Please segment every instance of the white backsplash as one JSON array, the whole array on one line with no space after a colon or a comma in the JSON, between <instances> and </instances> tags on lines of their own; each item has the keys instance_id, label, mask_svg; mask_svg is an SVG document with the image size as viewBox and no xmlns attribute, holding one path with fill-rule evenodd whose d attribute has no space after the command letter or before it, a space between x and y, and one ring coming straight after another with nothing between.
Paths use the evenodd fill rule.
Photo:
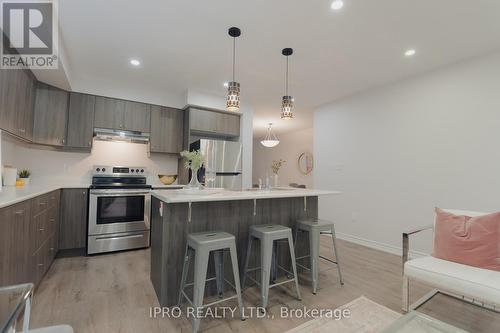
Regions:
<instances>
[{"instance_id":1,"label":"white backsplash","mask_svg":"<svg viewBox=\"0 0 500 333\"><path fill-rule=\"evenodd\" d=\"M104 165L143 166L149 170L148 182L153 185L161 185L156 174L177 174L177 157L164 154L152 154L148 157L148 145L123 142L111 142L94 140L93 147L91 153L55 151L50 148L40 147L34 147L19 141L3 133L1 143L1 159L2 165L11 165L19 169L27 168L32 171L32 183L62 183L66 182L77 183L90 183L92 166L97 164Z\"/></svg>"}]
</instances>

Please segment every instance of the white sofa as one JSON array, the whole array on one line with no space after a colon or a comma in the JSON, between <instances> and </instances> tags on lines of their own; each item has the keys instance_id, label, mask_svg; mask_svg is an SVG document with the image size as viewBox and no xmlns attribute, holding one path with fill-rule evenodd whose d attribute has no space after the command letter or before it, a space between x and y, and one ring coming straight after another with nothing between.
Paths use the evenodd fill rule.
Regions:
<instances>
[{"instance_id":1,"label":"white sofa","mask_svg":"<svg viewBox=\"0 0 500 333\"><path fill-rule=\"evenodd\" d=\"M500 307L500 272L475 267L461 264L428 256L410 260L408 260L409 246L409 236L426 230L433 229L435 225L430 225L412 231L403 233L403 311L406 312L417 308L431 298L437 293L443 293L490 309L499 313ZM409 294L410 281L418 281L435 288L434 290L426 295L416 302L410 305L410 299ZM484 215L484 213L456 210L444 210L457 215L477 216Z\"/></svg>"}]
</instances>

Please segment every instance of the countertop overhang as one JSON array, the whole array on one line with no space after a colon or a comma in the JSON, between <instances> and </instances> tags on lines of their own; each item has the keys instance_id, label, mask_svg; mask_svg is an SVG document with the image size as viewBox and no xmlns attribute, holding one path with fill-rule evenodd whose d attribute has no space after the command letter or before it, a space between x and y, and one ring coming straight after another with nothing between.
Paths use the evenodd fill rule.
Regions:
<instances>
[{"instance_id":1,"label":"countertop overhang","mask_svg":"<svg viewBox=\"0 0 500 333\"><path fill-rule=\"evenodd\" d=\"M163 191L159 190L154 190L151 192L152 196L166 203L177 203L200 202L221 201L265 199L280 198L309 197L313 196L338 195L343 192L335 191L311 189L285 188L277 188L279 189L265 190L243 190L239 191L229 190L199 190L204 192L194 194L190 191L180 190Z\"/></svg>"}]
</instances>

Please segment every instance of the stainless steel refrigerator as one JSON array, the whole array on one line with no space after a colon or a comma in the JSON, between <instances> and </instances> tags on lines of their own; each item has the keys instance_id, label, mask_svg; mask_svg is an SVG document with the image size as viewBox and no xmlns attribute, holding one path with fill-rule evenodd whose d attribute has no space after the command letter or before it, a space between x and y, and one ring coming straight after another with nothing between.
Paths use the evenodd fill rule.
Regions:
<instances>
[{"instance_id":1,"label":"stainless steel refrigerator","mask_svg":"<svg viewBox=\"0 0 500 333\"><path fill-rule=\"evenodd\" d=\"M238 190L242 188L242 148L241 143L232 141L218 140L201 139L190 144L190 150L200 150L205 158L204 166L199 170L198 175L200 181L209 187L215 187Z\"/></svg>"}]
</instances>

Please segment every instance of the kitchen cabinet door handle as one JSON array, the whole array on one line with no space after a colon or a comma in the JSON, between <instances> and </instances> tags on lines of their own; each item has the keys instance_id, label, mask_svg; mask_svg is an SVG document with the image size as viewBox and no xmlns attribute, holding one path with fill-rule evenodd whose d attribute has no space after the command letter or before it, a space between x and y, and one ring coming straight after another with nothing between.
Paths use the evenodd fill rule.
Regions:
<instances>
[{"instance_id":1,"label":"kitchen cabinet door handle","mask_svg":"<svg viewBox=\"0 0 500 333\"><path fill-rule=\"evenodd\" d=\"M38 264L38 267L43 267L45 265L43 264Z\"/></svg>"},{"instance_id":2,"label":"kitchen cabinet door handle","mask_svg":"<svg viewBox=\"0 0 500 333\"><path fill-rule=\"evenodd\" d=\"M25 129L19 129L19 132L24 133L25 133Z\"/></svg>"},{"instance_id":3,"label":"kitchen cabinet door handle","mask_svg":"<svg viewBox=\"0 0 500 333\"><path fill-rule=\"evenodd\" d=\"M86 191L83 191L82 194L85 195L86 195Z\"/></svg>"},{"instance_id":4,"label":"kitchen cabinet door handle","mask_svg":"<svg viewBox=\"0 0 500 333\"><path fill-rule=\"evenodd\" d=\"M55 219L51 219L48 221L52 222L55 222Z\"/></svg>"},{"instance_id":5,"label":"kitchen cabinet door handle","mask_svg":"<svg viewBox=\"0 0 500 333\"><path fill-rule=\"evenodd\" d=\"M61 139L61 143L64 144L65 144L65 139Z\"/></svg>"},{"instance_id":6,"label":"kitchen cabinet door handle","mask_svg":"<svg viewBox=\"0 0 500 333\"><path fill-rule=\"evenodd\" d=\"M15 214L18 215L23 215L24 214L24 210L19 210L21 211L16 211Z\"/></svg>"},{"instance_id":7,"label":"kitchen cabinet door handle","mask_svg":"<svg viewBox=\"0 0 500 333\"><path fill-rule=\"evenodd\" d=\"M39 231L44 231L46 229L42 228L39 228Z\"/></svg>"},{"instance_id":8,"label":"kitchen cabinet door handle","mask_svg":"<svg viewBox=\"0 0 500 333\"><path fill-rule=\"evenodd\" d=\"M48 203L44 202L40 202L39 205L42 206L46 205Z\"/></svg>"}]
</instances>

